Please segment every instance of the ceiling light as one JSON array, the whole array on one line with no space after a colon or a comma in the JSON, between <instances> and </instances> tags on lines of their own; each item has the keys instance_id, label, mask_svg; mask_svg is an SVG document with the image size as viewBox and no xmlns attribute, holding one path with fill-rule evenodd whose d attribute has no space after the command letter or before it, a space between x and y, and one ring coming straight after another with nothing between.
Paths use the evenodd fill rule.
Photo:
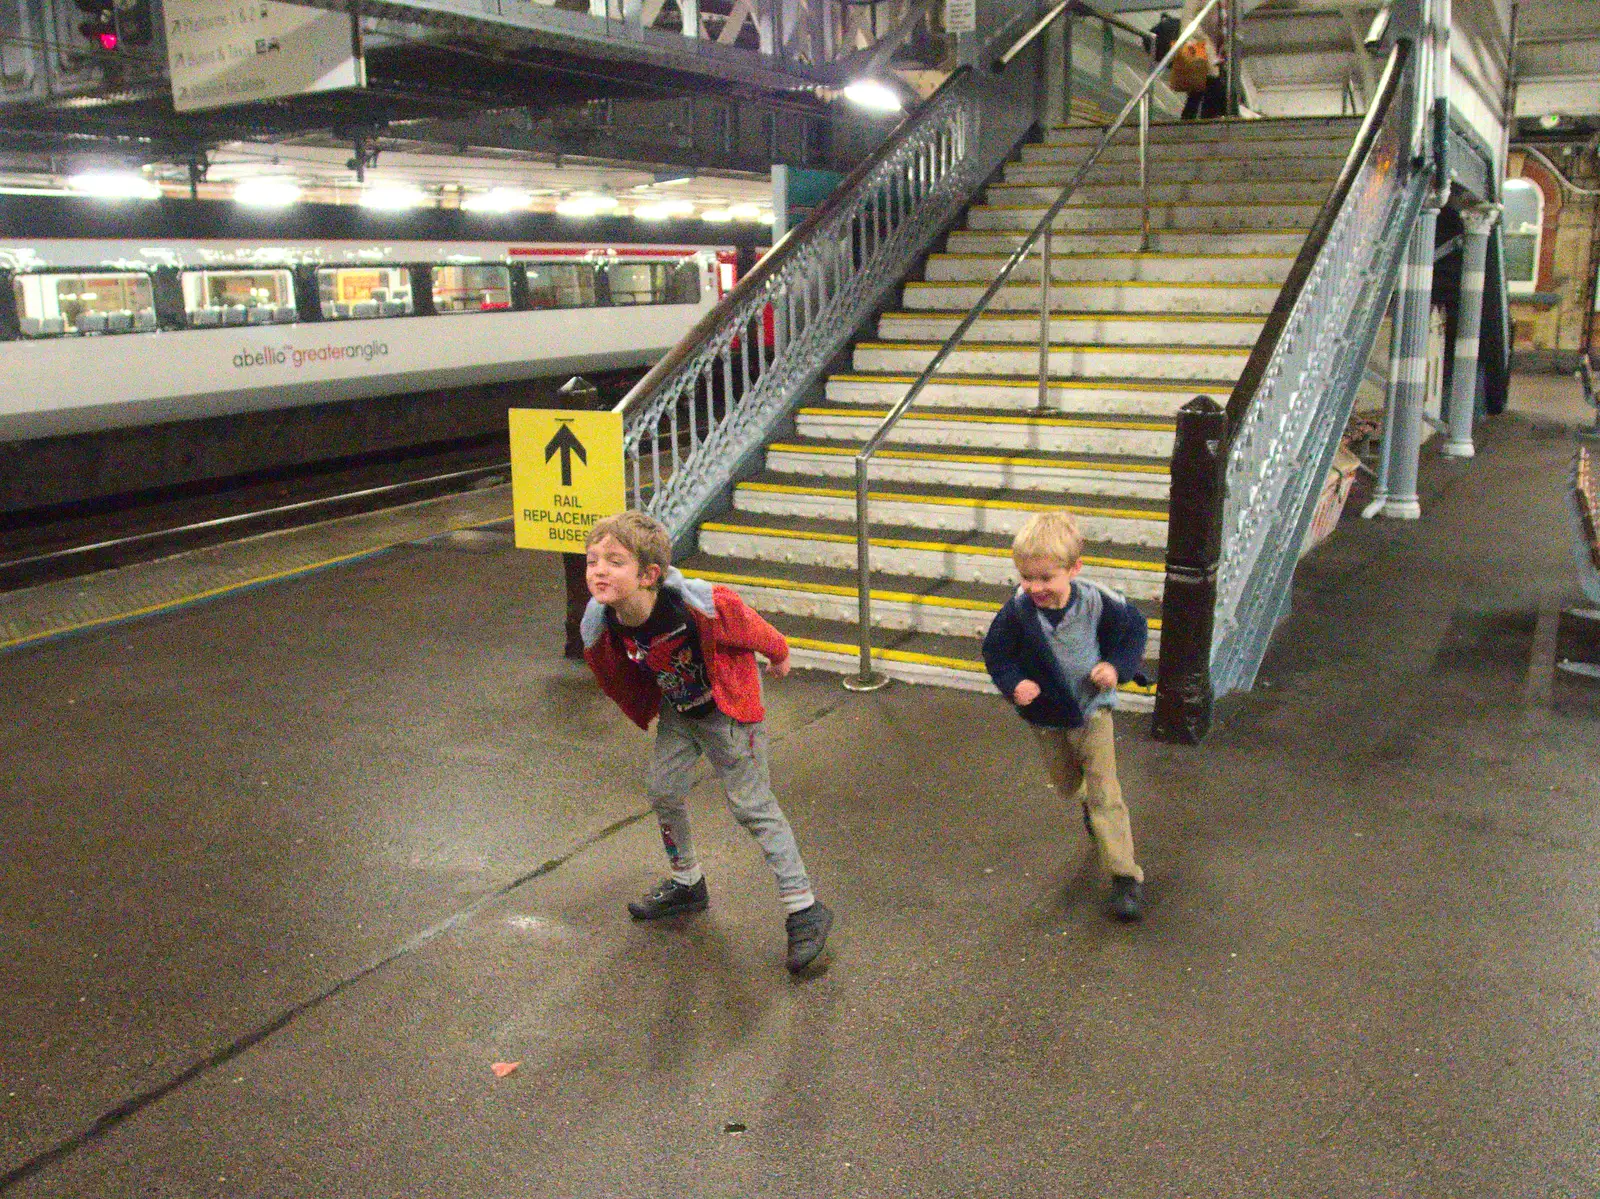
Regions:
<instances>
[{"instance_id":1,"label":"ceiling light","mask_svg":"<svg viewBox=\"0 0 1600 1199\"><path fill-rule=\"evenodd\" d=\"M899 94L886 85L875 80L862 80L848 85L842 92L846 99L857 106L872 112L885 113L899 112L904 108Z\"/></svg>"},{"instance_id":2,"label":"ceiling light","mask_svg":"<svg viewBox=\"0 0 1600 1199\"><path fill-rule=\"evenodd\" d=\"M1538 122L1543 129L1552 130L1559 126L1562 118L1559 113L1547 113L1539 117Z\"/></svg>"},{"instance_id":3,"label":"ceiling light","mask_svg":"<svg viewBox=\"0 0 1600 1199\"><path fill-rule=\"evenodd\" d=\"M754 203L743 203L731 206L728 211L734 220L754 222L760 219L761 209Z\"/></svg>"},{"instance_id":4,"label":"ceiling light","mask_svg":"<svg viewBox=\"0 0 1600 1199\"><path fill-rule=\"evenodd\" d=\"M775 214L771 211L762 211L757 218L759 223L763 225L770 226L775 225Z\"/></svg>"},{"instance_id":5,"label":"ceiling light","mask_svg":"<svg viewBox=\"0 0 1600 1199\"><path fill-rule=\"evenodd\" d=\"M618 206L617 197L606 194L579 194L563 200L555 206L557 214L572 217L590 217L614 211Z\"/></svg>"},{"instance_id":6,"label":"ceiling light","mask_svg":"<svg viewBox=\"0 0 1600 1199\"><path fill-rule=\"evenodd\" d=\"M654 180L656 186L668 187L686 185L694 181L693 174L669 172L657 174Z\"/></svg>"},{"instance_id":7,"label":"ceiling light","mask_svg":"<svg viewBox=\"0 0 1600 1199\"><path fill-rule=\"evenodd\" d=\"M728 223L734 219L731 211L727 209L712 209L701 212L700 216L701 220L712 223Z\"/></svg>"},{"instance_id":8,"label":"ceiling light","mask_svg":"<svg viewBox=\"0 0 1600 1199\"><path fill-rule=\"evenodd\" d=\"M488 192L474 194L463 199L460 206L463 210L482 213L505 213L527 209L531 204L532 198L529 193L508 188L494 188Z\"/></svg>"},{"instance_id":9,"label":"ceiling light","mask_svg":"<svg viewBox=\"0 0 1600 1199\"><path fill-rule=\"evenodd\" d=\"M665 204L642 204L634 210L633 216L637 219L648 221L657 221L669 219L671 215Z\"/></svg>"},{"instance_id":10,"label":"ceiling light","mask_svg":"<svg viewBox=\"0 0 1600 1199\"><path fill-rule=\"evenodd\" d=\"M302 189L291 180L284 178L262 177L240 181L233 189L233 198L236 203L252 207L284 207L294 204L302 196Z\"/></svg>"},{"instance_id":11,"label":"ceiling light","mask_svg":"<svg viewBox=\"0 0 1600 1199\"><path fill-rule=\"evenodd\" d=\"M365 208L384 211L395 211L419 207L426 203L426 198L421 190L413 186L401 185L384 185L363 192L359 201L360 205Z\"/></svg>"},{"instance_id":12,"label":"ceiling light","mask_svg":"<svg viewBox=\"0 0 1600 1199\"><path fill-rule=\"evenodd\" d=\"M156 199L162 195L159 185L139 175L126 172L88 172L68 178L68 186L75 192L107 199Z\"/></svg>"}]
</instances>

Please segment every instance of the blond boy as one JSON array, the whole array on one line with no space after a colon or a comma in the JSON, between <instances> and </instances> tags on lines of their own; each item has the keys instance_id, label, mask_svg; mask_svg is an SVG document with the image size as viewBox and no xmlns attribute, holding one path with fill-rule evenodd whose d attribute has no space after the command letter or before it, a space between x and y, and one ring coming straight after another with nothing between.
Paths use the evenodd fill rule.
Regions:
<instances>
[{"instance_id":1,"label":"blond boy","mask_svg":"<svg viewBox=\"0 0 1600 1199\"><path fill-rule=\"evenodd\" d=\"M1013 539L1013 557L1022 585L996 616L983 642L984 661L997 687L1012 702L1039 742L1047 772L1062 796L1081 803L1084 822L1112 879L1111 914L1122 921L1141 919L1143 873L1135 859L1128 813L1117 776L1112 712L1118 684L1140 674L1148 629L1143 614L1119 594L1080 578L1083 540L1071 513L1051 510L1033 516Z\"/></svg>"}]
</instances>

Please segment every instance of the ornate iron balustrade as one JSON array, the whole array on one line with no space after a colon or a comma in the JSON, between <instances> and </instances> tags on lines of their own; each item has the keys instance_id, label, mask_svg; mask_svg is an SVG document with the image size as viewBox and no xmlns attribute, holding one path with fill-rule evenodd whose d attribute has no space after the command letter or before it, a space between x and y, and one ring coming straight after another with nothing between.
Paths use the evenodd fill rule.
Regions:
<instances>
[{"instance_id":1,"label":"ornate iron balustrade","mask_svg":"<svg viewBox=\"0 0 1600 1199\"><path fill-rule=\"evenodd\" d=\"M1173 487L1155 735L1162 739L1197 742L1208 730L1211 699L1251 687L1273 631L1287 609L1295 566L1430 179L1410 153L1411 107L1395 102L1413 60L1410 42L1397 42L1389 58L1377 94L1333 191L1307 239L1224 411L1199 397L1181 413L1173 466Z\"/></svg>"},{"instance_id":2,"label":"ornate iron balustrade","mask_svg":"<svg viewBox=\"0 0 1600 1199\"><path fill-rule=\"evenodd\" d=\"M617 410L624 415L623 447L630 503L658 517L678 541L729 485L742 461L757 451L800 394L846 343L883 291L900 279L937 234L955 218L985 175L985 164L971 153L977 141L980 108L970 69L962 68L921 107L804 222L781 241L623 400Z\"/></svg>"}]
</instances>

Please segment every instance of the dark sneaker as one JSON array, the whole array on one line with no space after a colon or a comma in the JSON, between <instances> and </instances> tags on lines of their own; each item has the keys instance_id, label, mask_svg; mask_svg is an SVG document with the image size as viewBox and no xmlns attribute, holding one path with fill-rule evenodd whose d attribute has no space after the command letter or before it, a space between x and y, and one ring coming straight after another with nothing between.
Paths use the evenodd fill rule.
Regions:
<instances>
[{"instance_id":1,"label":"dark sneaker","mask_svg":"<svg viewBox=\"0 0 1600 1199\"><path fill-rule=\"evenodd\" d=\"M1095 831L1092 823L1089 806L1086 803L1081 805L1082 809L1082 819L1085 830L1092 842L1095 838Z\"/></svg>"},{"instance_id":2,"label":"dark sneaker","mask_svg":"<svg viewBox=\"0 0 1600 1199\"><path fill-rule=\"evenodd\" d=\"M786 916L786 929L788 940L786 966L791 973L799 973L816 960L822 952L833 921L833 912L819 901L807 908Z\"/></svg>"},{"instance_id":3,"label":"dark sneaker","mask_svg":"<svg viewBox=\"0 0 1600 1199\"><path fill-rule=\"evenodd\" d=\"M1142 884L1130 876L1118 876L1112 878L1112 893L1109 906L1110 914L1117 920L1130 922L1142 919Z\"/></svg>"},{"instance_id":4,"label":"dark sneaker","mask_svg":"<svg viewBox=\"0 0 1600 1199\"><path fill-rule=\"evenodd\" d=\"M692 885L684 885L668 877L641 900L627 904L632 919L643 921L653 920L681 913L704 911L708 906L708 890L704 877Z\"/></svg>"}]
</instances>

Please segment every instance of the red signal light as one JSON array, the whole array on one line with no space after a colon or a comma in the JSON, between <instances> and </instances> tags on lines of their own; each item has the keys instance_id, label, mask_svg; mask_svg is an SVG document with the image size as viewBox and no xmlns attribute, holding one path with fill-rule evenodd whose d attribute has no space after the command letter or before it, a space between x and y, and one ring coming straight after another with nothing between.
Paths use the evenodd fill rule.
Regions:
<instances>
[{"instance_id":1,"label":"red signal light","mask_svg":"<svg viewBox=\"0 0 1600 1199\"><path fill-rule=\"evenodd\" d=\"M116 51L118 44L118 35L113 32L102 32L96 35L101 49L107 51Z\"/></svg>"}]
</instances>

